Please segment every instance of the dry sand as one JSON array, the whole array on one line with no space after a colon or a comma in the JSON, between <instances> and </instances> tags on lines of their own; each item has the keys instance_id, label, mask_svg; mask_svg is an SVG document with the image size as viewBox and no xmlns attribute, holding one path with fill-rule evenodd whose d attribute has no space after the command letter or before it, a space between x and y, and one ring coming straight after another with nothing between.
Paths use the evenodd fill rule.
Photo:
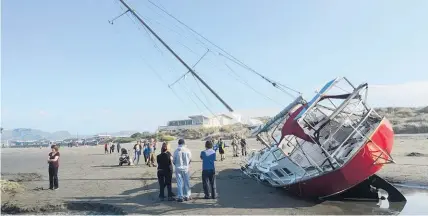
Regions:
<instances>
[{"instance_id":1,"label":"dry sand","mask_svg":"<svg viewBox=\"0 0 428 216\"><path fill-rule=\"evenodd\" d=\"M203 141L187 141L188 147L192 150L193 160L191 167L192 196L196 199L183 203L171 202L158 200L158 187L155 168L143 165L118 167L118 153L105 155L103 146L70 148L64 147L60 149L61 155L59 173L59 179L60 189L56 191L45 190L48 186L48 176L46 160L50 149L2 149L1 156L1 165L2 179L11 179L18 180L26 188L24 192L13 194L2 193L2 205L7 203L28 208L37 207L71 201L87 202L114 205L129 214L345 214L358 214L365 210L353 203L351 208L332 202L326 202L320 203L299 199L288 194L284 190L264 186L242 175L239 169L239 158L231 157L231 148L227 149L226 160L216 162L218 200L204 200L201 179L201 162L199 158L199 153L204 147ZM397 163L385 166L379 175L393 182L410 183L428 186L428 138L423 137L397 137L392 155ZM410 157L405 155L412 152L418 152L426 155L419 157ZM249 140L250 148L261 148L254 140ZM173 179L173 189L176 194L175 181ZM373 210L368 210L367 214L372 214ZM132 144L124 145L130 149ZM172 146L175 150L175 141Z\"/></svg>"}]
</instances>

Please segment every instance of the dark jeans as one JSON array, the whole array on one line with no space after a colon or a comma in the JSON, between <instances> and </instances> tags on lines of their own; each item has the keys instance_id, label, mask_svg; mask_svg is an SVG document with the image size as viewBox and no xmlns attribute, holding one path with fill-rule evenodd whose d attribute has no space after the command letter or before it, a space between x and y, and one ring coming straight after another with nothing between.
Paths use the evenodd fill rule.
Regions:
<instances>
[{"instance_id":1,"label":"dark jeans","mask_svg":"<svg viewBox=\"0 0 428 216\"><path fill-rule=\"evenodd\" d=\"M50 189L53 189L58 188L58 167L49 166L49 177Z\"/></svg>"},{"instance_id":2,"label":"dark jeans","mask_svg":"<svg viewBox=\"0 0 428 216\"><path fill-rule=\"evenodd\" d=\"M244 156L248 155L247 154L247 150L246 146L241 146L242 150L241 148L242 154Z\"/></svg>"},{"instance_id":3,"label":"dark jeans","mask_svg":"<svg viewBox=\"0 0 428 216\"><path fill-rule=\"evenodd\" d=\"M209 187L211 190L211 197L214 198L216 197L216 183L215 174L215 170L203 170L202 173L202 181L203 185L204 193L206 197L209 197Z\"/></svg>"},{"instance_id":4,"label":"dark jeans","mask_svg":"<svg viewBox=\"0 0 428 216\"><path fill-rule=\"evenodd\" d=\"M143 154L145 163L147 164L148 155L147 154Z\"/></svg>"},{"instance_id":5,"label":"dark jeans","mask_svg":"<svg viewBox=\"0 0 428 216\"><path fill-rule=\"evenodd\" d=\"M164 198L164 191L165 187L167 187L168 197L173 197L172 188L172 183L171 185L172 179L172 172L170 171L158 170L157 175L160 188L160 192L159 196L160 198Z\"/></svg>"}]
</instances>

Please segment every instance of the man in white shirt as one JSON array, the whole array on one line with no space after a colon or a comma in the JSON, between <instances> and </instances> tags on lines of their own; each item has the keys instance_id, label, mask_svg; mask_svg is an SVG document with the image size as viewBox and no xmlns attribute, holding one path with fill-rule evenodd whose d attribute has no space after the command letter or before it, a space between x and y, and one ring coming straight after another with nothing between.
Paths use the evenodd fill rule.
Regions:
<instances>
[{"instance_id":1,"label":"man in white shirt","mask_svg":"<svg viewBox=\"0 0 428 216\"><path fill-rule=\"evenodd\" d=\"M189 173L189 167L191 160L191 153L189 149L185 146L185 142L182 138L178 142L178 147L175 151L173 157L173 163L175 167L175 171L177 183L177 193L178 197L177 201L180 202L191 200L190 178Z\"/></svg>"}]
</instances>

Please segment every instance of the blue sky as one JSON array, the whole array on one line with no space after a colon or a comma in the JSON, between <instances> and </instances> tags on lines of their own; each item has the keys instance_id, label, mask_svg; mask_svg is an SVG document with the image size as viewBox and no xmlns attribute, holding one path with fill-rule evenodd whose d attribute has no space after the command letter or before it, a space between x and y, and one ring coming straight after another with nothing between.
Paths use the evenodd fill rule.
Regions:
<instances>
[{"instance_id":1,"label":"blue sky","mask_svg":"<svg viewBox=\"0 0 428 216\"><path fill-rule=\"evenodd\" d=\"M122 12L118 0L74 0L62 1L4 0L2 4L1 64L2 124L3 128L30 127L49 131L64 130L86 134L124 130L153 130L170 119L184 118L189 115L201 113L211 114L194 96L199 108L189 99L190 90L195 92L213 112L226 112L225 108L203 89L203 94L190 76L173 87L180 99L166 86L187 71L163 48L162 55L142 27L137 26L128 16L123 16L112 25L107 22ZM286 1L280 0L266 1L244 0L192 1L188 0L176 1L156 0L172 14L258 71L275 80L299 90L310 98L314 90L333 77L346 76L356 83L367 82L375 87L371 106L385 106L392 105L413 106L428 105L423 92L427 92L428 80L428 1ZM194 68L235 110L263 115L263 110L277 110L292 99L277 91L256 76L228 62L240 78L273 99L276 103L266 99L235 80L225 66L225 61L214 49ZM190 34L144 0L127 0L129 4L135 8L159 34L192 66L206 51ZM402 96L394 97L393 92L398 92ZM149 68L155 68L161 78Z\"/></svg>"}]
</instances>

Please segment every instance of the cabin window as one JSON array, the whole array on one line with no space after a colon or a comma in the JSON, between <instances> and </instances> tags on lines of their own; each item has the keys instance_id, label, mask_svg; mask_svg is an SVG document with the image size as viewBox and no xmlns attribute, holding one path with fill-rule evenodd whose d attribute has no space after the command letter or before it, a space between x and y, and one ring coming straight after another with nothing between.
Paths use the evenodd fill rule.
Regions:
<instances>
[{"instance_id":1,"label":"cabin window","mask_svg":"<svg viewBox=\"0 0 428 216\"><path fill-rule=\"evenodd\" d=\"M275 157L277 161L278 161L284 158L285 156L281 149L277 149L279 150L275 150L273 153L273 154Z\"/></svg>"},{"instance_id":2,"label":"cabin window","mask_svg":"<svg viewBox=\"0 0 428 216\"><path fill-rule=\"evenodd\" d=\"M284 177L284 174L282 173L278 170L274 170L274 173L279 177Z\"/></svg>"},{"instance_id":3,"label":"cabin window","mask_svg":"<svg viewBox=\"0 0 428 216\"><path fill-rule=\"evenodd\" d=\"M282 168L283 171L289 175L295 175L293 173L286 168Z\"/></svg>"}]
</instances>

